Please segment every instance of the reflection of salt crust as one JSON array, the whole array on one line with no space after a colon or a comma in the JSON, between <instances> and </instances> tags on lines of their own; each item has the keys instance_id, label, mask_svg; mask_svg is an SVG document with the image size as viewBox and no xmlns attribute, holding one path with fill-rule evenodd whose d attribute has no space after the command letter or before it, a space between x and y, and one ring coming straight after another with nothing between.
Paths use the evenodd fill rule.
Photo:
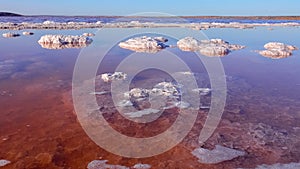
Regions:
<instances>
[{"instance_id":1,"label":"reflection of salt crust","mask_svg":"<svg viewBox=\"0 0 300 169\"><path fill-rule=\"evenodd\" d=\"M245 155L245 152L221 146L222 145L216 145L216 147L212 150L210 150L202 148L198 148L193 151L192 150L192 154L198 158L200 163L209 164L216 164L225 161L231 160L237 157Z\"/></svg>"}]
</instances>

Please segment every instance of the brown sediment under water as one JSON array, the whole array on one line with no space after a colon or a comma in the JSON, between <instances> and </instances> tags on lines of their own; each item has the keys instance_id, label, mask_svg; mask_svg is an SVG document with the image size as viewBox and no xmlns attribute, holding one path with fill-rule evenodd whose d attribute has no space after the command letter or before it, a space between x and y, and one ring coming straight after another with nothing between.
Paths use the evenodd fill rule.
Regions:
<instances>
[{"instance_id":1,"label":"brown sediment under water","mask_svg":"<svg viewBox=\"0 0 300 169\"><path fill-rule=\"evenodd\" d=\"M233 44L239 44L247 46L244 50L232 52L228 55L220 58L226 75L227 89L227 99L222 119L213 134L201 147L212 150L216 145L220 145L245 152L244 156L239 157L216 164L203 164L190 152L199 147L198 137L209 111L201 108L191 132L176 146L163 154L146 158L127 158L110 153L99 146L86 134L78 120L72 101L72 77L75 64L81 49L72 49L52 50L42 48L37 42L41 35L48 34L70 34L79 35L85 32L97 32L93 29L83 30L29 30L36 33L32 36L22 36L10 39L0 38L1 49L0 56L0 159L6 159L12 162L1 168L86 168L92 160L108 160L108 164L113 164L131 167L138 163L148 164L154 168L210 168L214 169L223 168L252 168L262 164L288 163L300 161L300 77L300 51L295 51L291 57L275 60L261 56L254 50L263 50L263 45L270 41L279 41L300 47L299 38L299 28L275 28L271 31L266 28L249 29L210 29L203 32L210 38L222 38ZM145 124L132 122L121 116L113 106L111 94L95 96L99 105L105 105L102 111L105 118L115 130L125 135L133 137L150 137L161 133L171 126L179 114L178 108L166 109L157 120ZM183 52L176 48L168 48L164 50L174 53L188 65L197 77L199 87L211 87L207 72L201 60L193 52ZM146 88L162 81L174 81L166 72L155 69L141 71L131 82L131 87L137 87ZM120 62L132 53L115 45L106 55L99 67L98 74L109 72L113 72ZM82 50L87 50L95 45L105 46L116 31L113 31L105 37L95 37L92 44ZM109 83L95 82L97 91L109 90ZM208 106L211 99L208 95L203 100ZM176 40L171 38L168 43L172 45L176 45ZM174 68L174 72L184 70L180 68ZM172 61L164 63L172 67ZM134 67L134 62L127 70Z\"/></svg>"}]
</instances>

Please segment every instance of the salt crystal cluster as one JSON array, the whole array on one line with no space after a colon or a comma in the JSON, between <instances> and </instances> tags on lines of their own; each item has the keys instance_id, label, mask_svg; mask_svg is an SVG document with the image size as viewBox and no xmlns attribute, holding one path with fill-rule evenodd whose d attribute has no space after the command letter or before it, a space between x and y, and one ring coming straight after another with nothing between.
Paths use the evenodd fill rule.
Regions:
<instances>
[{"instance_id":1,"label":"salt crystal cluster","mask_svg":"<svg viewBox=\"0 0 300 169\"><path fill-rule=\"evenodd\" d=\"M126 40L128 41L120 42L119 45L122 48L131 50L136 52L140 52L155 53L164 48L169 47L165 44L163 44L169 40L163 37L151 37L143 36L141 37L137 37Z\"/></svg>"},{"instance_id":2,"label":"salt crystal cluster","mask_svg":"<svg viewBox=\"0 0 300 169\"><path fill-rule=\"evenodd\" d=\"M105 73L101 75L101 79L105 82L110 82L114 80L122 80L126 79L127 76L128 75L122 72L115 72L113 73Z\"/></svg>"},{"instance_id":3,"label":"salt crystal cluster","mask_svg":"<svg viewBox=\"0 0 300 169\"><path fill-rule=\"evenodd\" d=\"M192 37L186 37L182 39L180 39L177 43L177 45L181 50L186 51L199 51L202 55L209 56L224 56L230 53L231 52L229 51L242 49L246 46L238 45L233 45L221 39L217 39L203 40L200 41Z\"/></svg>"}]
</instances>

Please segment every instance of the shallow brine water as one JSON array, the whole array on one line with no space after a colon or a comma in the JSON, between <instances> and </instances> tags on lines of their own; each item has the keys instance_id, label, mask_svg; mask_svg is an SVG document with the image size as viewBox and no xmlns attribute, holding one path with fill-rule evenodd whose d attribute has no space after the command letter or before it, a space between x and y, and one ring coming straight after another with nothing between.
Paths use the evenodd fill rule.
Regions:
<instances>
[{"instance_id":1,"label":"shallow brine water","mask_svg":"<svg viewBox=\"0 0 300 169\"><path fill-rule=\"evenodd\" d=\"M290 57L275 60L259 55L255 50L262 50L265 43L272 41L278 41L300 47L299 27L277 27L272 30L262 27L255 29L212 29L201 31L176 28L114 29L51 30L29 30L36 33L32 36L24 36L8 39L0 38L1 49L0 66L0 159L6 159L12 162L3 168L86 168L92 160L108 160L108 164L120 165L129 167L139 163L148 164L155 168L254 168L259 165L280 163L285 164L300 161L300 127L299 123L300 115L300 53L297 49ZM198 141L199 135L209 111L205 108L197 110L197 118L193 127L186 137L175 147L161 154L145 158L128 158L116 155L98 146L86 133L78 119L72 101L72 81L74 69L78 64L78 57L84 66L80 71L89 71L92 66L98 66L97 75L119 69L133 77L129 88L150 88L162 81L172 82L176 80L171 75L187 70L179 65L170 57L182 59L181 63L185 63L194 74L199 87L208 88L212 87L207 68L207 63L220 60L223 66L226 77L227 89L226 105L220 122L212 136L201 145ZM176 45L177 40L186 36L191 36L201 38L221 38L233 44L245 44L246 48L222 57L209 57L181 51L177 48L167 48L154 54L148 53L135 53L119 47L118 42L127 40L128 38L143 35L151 36L156 35L167 36L169 45ZM148 123L135 123L120 115L114 104L110 93L102 95L96 95L96 101L104 117L115 130L127 136L139 138L152 137L163 132L169 128L180 114L178 108L166 108L157 119ZM79 35L85 32L96 32L93 43L83 49L70 49L54 50L42 48L37 42L43 34L62 34ZM215 164L205 164L192 154L193 150L200 147L207 149L214 149L218 145L239 151L244 152L241 156ZM95 91L99 92L111 90L110 83L106 83L98 79L95 83ZM211 95L201 96L201 106L210 106ZM101 63L88 64L99 56L104 56ZM141 65L148 68L136 74L131 73ZM169 71L161 70L151 64L158 63ZM99 114L90 114L96 122ZM189 109L182 109L183 113L189 113ZM158 145L152 145L147 149L153 149ZM94 77L84 77L85 81ZM144 103L143 107L149 107L148 103ZM131 62L130 57L138 58ZM103 133L99 131L99 136L104 137ZM123 62L125 66L117 67ZM144 109L137 106L138 110Z\"/></svg>"}]
</instances>

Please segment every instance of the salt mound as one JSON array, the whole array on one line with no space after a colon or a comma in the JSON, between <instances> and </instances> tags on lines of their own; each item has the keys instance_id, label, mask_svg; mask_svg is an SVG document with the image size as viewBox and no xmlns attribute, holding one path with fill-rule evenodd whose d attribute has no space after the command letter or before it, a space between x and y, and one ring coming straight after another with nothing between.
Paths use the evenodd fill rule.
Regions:
<instances>
[{"instance_id":1,"label":"salt mound","mask_svg":"<svg viewBox=\"0 0 300 169\"><path fill-rule=\"evenodd\" d=\"M136 52L140 52L155 53L162 49L163 49L169 46L163 44L168 41L168 39L161 37L151 37L143 36L141 37L137 37L129 39L128 40L124 42L120 42L119 45L122 48L131 50Z\"/></svg>"},{"instance_id":2,"label":"salt mound","mask_svg":"<svg viewBox=\"0 0 300 169\"><path fill-rule=\"evenodd\" d=\"M238 45L233 45L221 39L202 40L200 41L192 37L186 37L182 39L180 39L177 43L177 45L181 50L186 51L199 51L202 55L209 56L224 56L230 53L230 51L235 50L239 50L244 48L246 46Z\"/></svg>"},{"instance_id":3,"label":"salt mound","mask_svg":"<svg viewBox=\"0 0 300 169\"><path fill-rule=\"evenodd\" d=\"M297 50L297 47L291 45L283 44L285 43L274 42L270 42L266 44L265 43L264 47L266 50L259 51L259 55L260 53L261 55L269 58L276 59L285 58L292 55L292 51L295 50Z\"/></svg>"},{"instance_id":4,"label":"salt mound","mask_svg":"<svg viewBox=\"0 0 300 169\"><path fill-rule=\"evenodd\" d=\"M0 167L6 166L7 165L11 163L11 162L7 160L1 159L0 162Z\"/></svg>"},{"instance_id":5,"label":"salt mound","mask_svg":"<svg viewBox=\"0 0 300 169\"><path fill-rule=\"evenodd\" d=\"M128 75L122 72L115 72L113 73L105 73L101 75L102 80L105 82L110 82L114 80L122 80L126 79L127 76Z\"/></svg>"},{"instance_id":6,"label":"salt mound","mask_svg":"<svg viewBox=\"0 0 300 169\"><path fill-rule=\"evenodd\" d=\"M198 148L193 151L192 152L193 155L199 159L198 161L201 163L208 164L216 164L225 161L231 160L237 157L245 155L245 152L221 146L222 145L216 145L216 147L212 150L210 150L202 148Z\"/></svg>"},{"instance_id":7,"label":"salt mound","mask_svg":"<svg viewBox=\"0 0 300 169\"><path fill-rule=\"evenodd\" d=\"M17 37L21 35L16 33L11 33L10 32L2 34L3 37L7 38L16 37Z\"/></svg>"},{"instance_id":8,"label":"salt mound","mask_svg":"<svg viewBox=\"0 0 300 169\"><path fill-rule=\"evenodd\" d=\"M60 45L73 44L88 44L92 43L92 39L88 37L82 36L64 35L43 35L38 42L40 44L56 44Z\"/></svg>"}]
</instances>

